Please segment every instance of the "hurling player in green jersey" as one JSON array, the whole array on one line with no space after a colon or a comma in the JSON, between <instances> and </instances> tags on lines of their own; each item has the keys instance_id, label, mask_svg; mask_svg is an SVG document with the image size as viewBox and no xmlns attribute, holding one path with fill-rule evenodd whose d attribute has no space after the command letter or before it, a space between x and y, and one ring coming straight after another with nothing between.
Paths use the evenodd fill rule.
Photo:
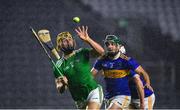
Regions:
<instances>
[{"instance_id":1,"label":"hurling player in green jersey","mask_svg":"<svg viewBox=\"0 0 180 110\"><path fill-rule=\"evenodd\" d=\"M72 35L68 32L62 32L58 34L57 39L57 47L56 45L57 50L62 52L63 54L62 58L59 59L56 63L56 65L59 70L63 76L60 75L54 67L54 71L55 79L57 90L61 93L68 87L72 97L75 102L77 108L82 109L100 109L102 103L103 97L102 87L96 83L90 71L91 69L90 58L100 56L104 54L104 50L100 45L90 38L87 31L88 31L88 27L86 26L87 27L81 26L83 27L79 27L75 30L79 37L83 41L90 45L93 48L81 48L77 50L75 50L75 40L74 40Z\"/></svg>"}]
</instances>

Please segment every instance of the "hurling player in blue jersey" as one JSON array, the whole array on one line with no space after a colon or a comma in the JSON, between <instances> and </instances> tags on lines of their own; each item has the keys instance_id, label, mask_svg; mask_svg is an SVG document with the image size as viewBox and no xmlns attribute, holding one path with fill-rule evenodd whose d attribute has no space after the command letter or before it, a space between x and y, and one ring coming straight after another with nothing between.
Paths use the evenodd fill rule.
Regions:
<instances>
[{"instance_id":1,"label":"hurling player in blue jersey","mask_svg":"<svg viewBox=\"0 0 180 110\"><path fill-rule=\"evenodd\" d=\"M108 101L108 109L124 109L128 108L131 99L129 87L128 82L130 77L133 77L135 83L137 88L140 99L140 103L141 109L144 109L144 92L142 82L141 82L139 77L137 77L137 74L133 73L130 72L130 70L136 71L137 73L142 74L144 75L145 79L147 79L146 83L149 84L150 84L150 82L147 77L149 77L148 76L141 66L133 59L129 57L126 56L120 52L121 45L122 45L120 40L117 36L113 35L107 35L105 41L104 40L105 48L106 52L104 56L97 60L92 69L92 72L94 76L96 75L98 71L103 70L104 74L104 78L106 86L106 90L105 97Z\"/></svg>"},{"instance_id":2,"label":"hurling player in blue jersey","mask_svg":"<svg viewBox=\"0 0 180 110\"><path fill-rule=\"evenodd\" d=\"M129 107L131 108L129 109L139 109L140 107L140 101L136 87L136 85L132 77L132 79L129 80L129 85L131 93L131 102ZM144 100L144 108L147 109L153 109L154 104L155 102L155 98L154 91L149 89L150 88L144 87L144 96L145 97ZM121 53L126 54L126 50L124 46L120 46L122 47L120 49ZM145 86L146 83L145 82L143 78L143 77L138 75L138 78L139 76L143 84L143 86ZM135 74L134 71L131 70L130 72Z\"/></svg>"},{"instance_id":3,"label":"hurling player in blue jersey","mask_svg":"<svg viewBox=\"0 0 180 110\"><path fill-rule=\"evenodd\" d=\"M140 101L136 87L135 83L132 78L131 80L130 78L129 83L129 85L131 93L131 101L130 108L133 109L139 109L140 107ZM154 91L149 89L149 88L144 87L144 108L149 110L150 108L150 110L153 109L154 104L155 102L155 98ZM143 86L145 86L145 82L142 76L139 76L143 84ZM131 71L132 74L134 71Z\"/></svg>"}]
</instances>

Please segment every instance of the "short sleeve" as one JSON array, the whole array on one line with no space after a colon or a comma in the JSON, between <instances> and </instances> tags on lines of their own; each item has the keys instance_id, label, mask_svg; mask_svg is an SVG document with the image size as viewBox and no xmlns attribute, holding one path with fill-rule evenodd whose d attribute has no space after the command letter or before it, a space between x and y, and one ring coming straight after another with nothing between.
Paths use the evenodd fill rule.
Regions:
<instances>
[{"instance_id":1,"label":"short sleeve","mask_svg":"<svg viewBox=\"0 0 180 110\"><path fill-rule=\"evenodd\" d=\"M134 71L135 69L136 71L136 68L140 66L137 62L137 61L132 58L131 57L128 61L128 65L130 66L130 69Z\"/></svg>"},{"instance_id":2,"label":"short sleeve","mask_svg":"<svg viewBox=\"0 0 180 110\"><path fill-rule=\"evenodd\" d=\"M93 68L94 68L99 71L100 70L102 69L101 62L101 60L96 60L93 66Z\"/></svg>"},{"instance_id":3,"label":"short sleeve","mask_svg":"<svg viewBox=\"0 0 180 110\"><path fill-rule=\"evenodd\" d=\"M130 70L129 78L130 76L131 78L135 76L137 73L134 71Z\"/></svg>"},{"instance_id":4,"label":"short sleeve","mask_svg":"<svg viewBox=\"0 0 180 110\"><path fill-rule=\"evenodd\" d=\"M81 51L86 58L89 59L91 50L93 49L90 48L82 48L78 50Z\"/></svg>"}]
</instances>

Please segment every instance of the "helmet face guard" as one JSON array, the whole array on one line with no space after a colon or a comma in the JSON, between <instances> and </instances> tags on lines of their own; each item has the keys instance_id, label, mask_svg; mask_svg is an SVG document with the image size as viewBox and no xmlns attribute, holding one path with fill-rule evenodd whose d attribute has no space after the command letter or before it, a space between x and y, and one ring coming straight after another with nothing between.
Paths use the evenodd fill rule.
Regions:
<instances>
[{"instance_id":1,"label":"helmet face guard","mask_svg":"<svg viewBox=\"0 0 180 110\"><path fill-rule=\"evenodd\" d=\"M116 46L120 46L122 44L120 40L117 36L113 35L107 35L104 41L104 44L107 45L107 43L111 42L116 44ZM106 54L111 57L113 57L119 53L119 49L115 51L113 52L114 51L110 51L106 50Z\"/></svg>"},{"instance_id":2,"label":"helmet face guard","mask_svg":"<svg viewBox=\"0 0 180 110\"><path fill-rule=\"evenodd\" d=\"M75 42L73 40L73 45L69 45L65 48L66 47L61 47L60 45L60 50L64 52L65 54L69 54L72 53L75 48Z\"/></svg>"},{"instance_id":3,"label":"helmet face guard","mask_svg":"<svg viewBox=\"0 0 180 110\"><path fill-rule=\"evenodd\" d=\"M61 46L61 43L63 39L69 38L73 39L72 35L68 32L62 32L58 34L57 37L56 44L57 44L56 48L59 52L60 50L67 54L71 53L75 48L76 45L74 39L73 42L73 46L69 45L66 47L67 48Z\"/></svg>"}]
</instances>

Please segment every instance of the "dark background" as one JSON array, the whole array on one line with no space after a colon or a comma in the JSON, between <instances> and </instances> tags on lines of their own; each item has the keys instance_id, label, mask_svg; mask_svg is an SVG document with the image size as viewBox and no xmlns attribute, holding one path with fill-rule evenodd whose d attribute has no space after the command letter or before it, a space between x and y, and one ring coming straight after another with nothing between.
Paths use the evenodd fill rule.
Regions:
<instances>
[{"instance_id":1,"label":"dark background","mask_svg":"<svg viewBox=\"0 0 180 110\"><path fill-rule=\"evenodd\" d=\"M55 44L56 35L60 32L65 31L70 31L75 35L74 28L81 25L85 25L89 26L89 33L92 38L102 45L103 45L103 40L107 34L114 34L120 36L124 43L127 50L128 55L135 58L146 69L150 76L153 88L154 88L156 97L155 108L180 108L180 95L178 94L180 91L180 74L179 76L180 68L180 42L180 0L28 0L1 0L0 3L0 78L0 108L42 108L40 109L49 108L75 108L74 104L68 91L61 95L58 94L55 88L54 79L52 72L51 64L29 29L31 25L36 31L43 28L50 30L53 43ZM73 16L79 16L82 21L78 24L72 22ZM88 46L82 42L79 38L75 37L78 46ZM103 85L103 77L97 77L97 81ZM93 63L95 59L91 61Z\"/></svg>"}]
</instances>

